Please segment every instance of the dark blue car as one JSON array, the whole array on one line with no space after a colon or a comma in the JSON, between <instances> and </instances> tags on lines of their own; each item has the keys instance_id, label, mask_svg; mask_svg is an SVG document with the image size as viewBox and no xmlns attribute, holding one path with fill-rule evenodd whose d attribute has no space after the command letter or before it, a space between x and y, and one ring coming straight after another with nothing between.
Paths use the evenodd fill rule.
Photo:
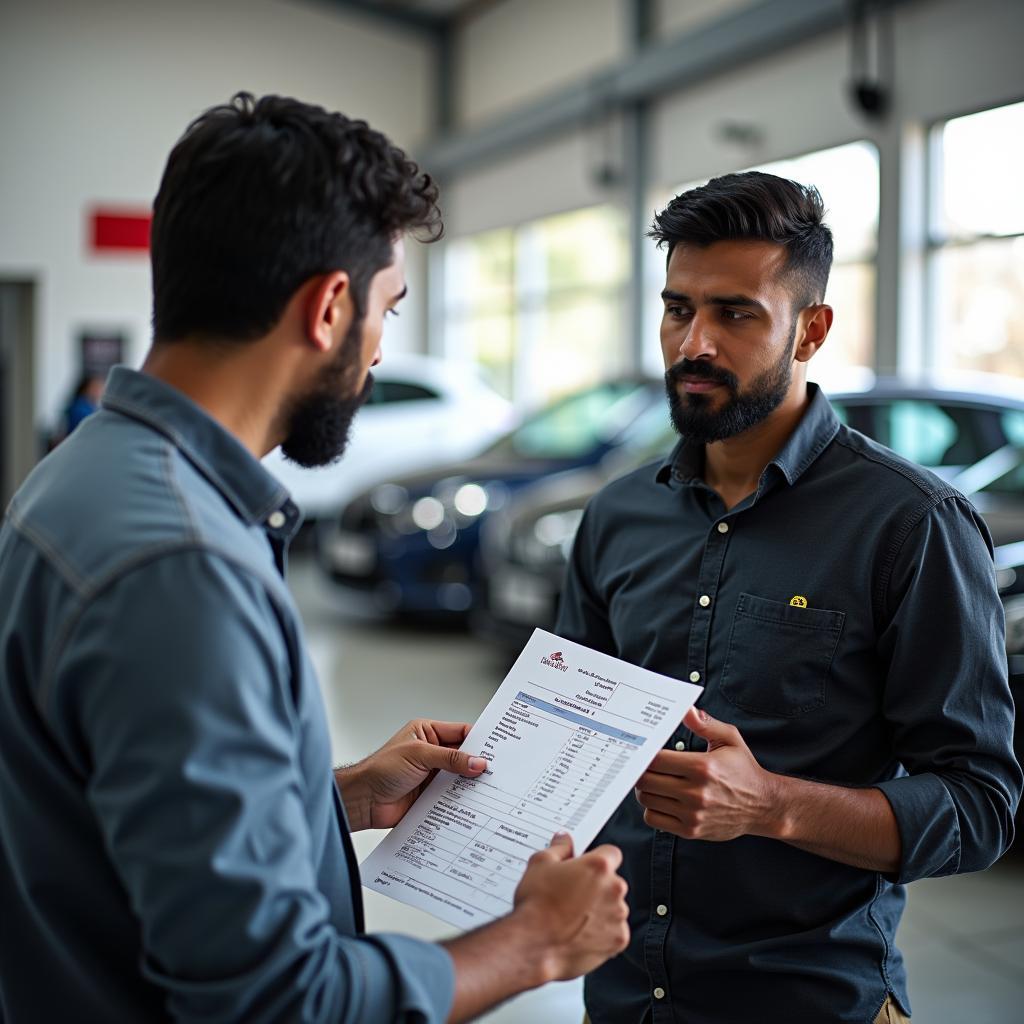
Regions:
<instances>
[{"instance_id":1,"label":"dark blue car","mask_svg":"<svg viewBox=\"0 0 1024 1024\"><path fill-rule=\"evenodd\" d=\"M337 583L365 592L379 611L420 615L465 616L479 599L483 590L478 554L480 521L487 513L501 508L517 490L549 474L596 463L627 439L644 421L644 413L657 404L665 405L662 381L636 376L611 380L570 395L527 417L519 426L475 458L407 476L385 480L359 494L343 508L337 521L319 537L318 557L323 568Z\"/></svg>"}]
</instances>

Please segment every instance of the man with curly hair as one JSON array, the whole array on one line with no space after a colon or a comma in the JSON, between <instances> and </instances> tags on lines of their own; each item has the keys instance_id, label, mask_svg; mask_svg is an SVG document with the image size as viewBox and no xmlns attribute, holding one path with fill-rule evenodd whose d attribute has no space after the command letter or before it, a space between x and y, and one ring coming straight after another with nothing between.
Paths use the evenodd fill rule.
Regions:
<instances>
[{"instance_id":1,"label":"man with curly hair","mask_svg":"<svg viewBox=\"0 0 1024 1024\"><path fill-rule=\"evenodd\" d=\"M298 525L298 510L258 460L277 445L302 466L322 465L341 455L351 419L368 393L386 316L405 295L403 236L411 231L433 241L440 233L436 186L398 149L365 123L290 99L240 95L196 119L171 153L155 203L152 236L154 342L140 373L119 366L109 378L101 409L36 469L9 506L0 537L0 1014L7 1024L35 1021L441 1022L466 1020L515 993L551 980L578 976L624 947L628 934L619 851L606 846L574 859L567 835L533 858L507 918L437 946L396 935L365 935L351 830L394 826L436 769L476 776L485 764L458 751L468 725L418 719L368 758L333 775L324 709L284 575L286 548Z\"/></svg>"}]
</instances>

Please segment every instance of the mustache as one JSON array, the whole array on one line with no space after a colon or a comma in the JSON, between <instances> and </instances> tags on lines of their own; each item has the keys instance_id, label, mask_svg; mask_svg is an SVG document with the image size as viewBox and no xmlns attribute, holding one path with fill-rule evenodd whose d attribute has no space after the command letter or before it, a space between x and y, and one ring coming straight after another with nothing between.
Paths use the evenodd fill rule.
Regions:
<instances>
[{"instance_id":1,"label":"mustache","mask_svg":"<svg viewBox=\"0 0 1024 1024\"><path fill-rule=\"evenodd\" d=\"M666 383L674 385L681 384L684 378L697 378L712 381L726 386L733 392L738 391L739 381L735 374L727 370L715 366L704 360L695 361L684 358L668 368L665 373Z\"/></svg>"}]
</instances>

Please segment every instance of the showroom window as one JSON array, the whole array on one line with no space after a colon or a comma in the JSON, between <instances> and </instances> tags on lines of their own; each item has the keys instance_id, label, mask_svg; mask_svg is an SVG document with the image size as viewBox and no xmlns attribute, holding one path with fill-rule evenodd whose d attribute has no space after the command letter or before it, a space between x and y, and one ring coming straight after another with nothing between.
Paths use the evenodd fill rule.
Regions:
<instances>
[{"instance_id":1,"label":"showroom window","mask_svg":"<svg viewBox=\"0 0 1024 1024\"><path fill-rule=\"evenodd\" d=\"M524 406L533 406L621 372L628 366L629 351L625 334L628 263L627 225L624 212L615 206L598 206L453 240L445 250L444 349L446 356L477 361L496 389Z\"/></svg>"},{"instance_id":2,"label":"showroom window","mask_svg":"<svg viewBox=\"0 0 1024 1024\"><path fill-rule=\"evenodd\" d=\"M934 128L931 142L930 305L931 344L930 359L934 366L1024 376L1024 187L1024 102L948 120Z\"/></svg>"},{"instance_id":3,"label":"showroom window","mask_svg":"<svg viewBox=\"0 0 1024 1024\"><path fill-rule=\"evenodd\" d=\"M879 198L879 169L877 148L869 142L860 141L750 168L760 170L818 187L826 206L826 220L834 236L834 262L825 299L835 310L835 319L828 341L814 357L810 378L838 387L848 383L850 367L873 367L875 347L875 299ZM650 329L661 320L662 306L659 295L664 273L664 254L659 250L649 265L651 304L646 319ZM691 182L658 197L657 208L662 208L672 196L704 182Z\"/></svg>"}]
</instances>

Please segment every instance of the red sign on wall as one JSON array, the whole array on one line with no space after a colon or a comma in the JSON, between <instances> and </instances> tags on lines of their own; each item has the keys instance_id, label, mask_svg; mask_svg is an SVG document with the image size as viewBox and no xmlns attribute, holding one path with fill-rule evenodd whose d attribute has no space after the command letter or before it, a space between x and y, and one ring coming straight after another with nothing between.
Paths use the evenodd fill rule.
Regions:
<instances>
[{"instance_id":1,"label":"red sign on wall","mask_svg":"<svg viewBox=\"0 0 1024 1024\"><path fill-rule=\"evenodd\" d=\"M150 228L152 217L150 210L96 207L92 210L90 216L89 234L91 250L96 253L147 253L149 249Z\"/></svg>"}]
</instances>

